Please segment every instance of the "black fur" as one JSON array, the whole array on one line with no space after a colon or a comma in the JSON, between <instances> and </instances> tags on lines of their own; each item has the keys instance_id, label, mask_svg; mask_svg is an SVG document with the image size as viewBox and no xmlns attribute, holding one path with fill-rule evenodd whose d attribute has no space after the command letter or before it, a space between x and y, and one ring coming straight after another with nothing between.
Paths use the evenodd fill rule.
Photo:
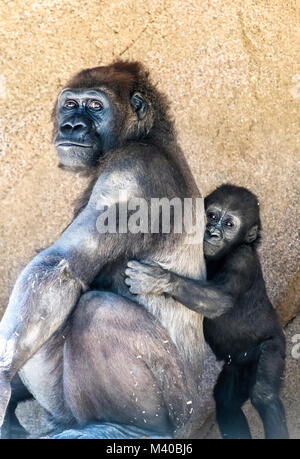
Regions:
<instances>
[{"instance_id":1,"label":"black fur","mask_svg":"<svg viewBox=\"0 0 300 459\"><path fill-rule=\"evenodd\" d=\"M214 390L218 425L224 438L250 438L250 431L241 407L249 397L261 417L267 438L287 438L288 435L283 407L279 397L279 391L283 377L285 357L285 338L276 313L268 297L256 248L259 240L261 227L258 201L255 195L245 188L227 184L218 188L205 199L207 225L204 240L204 250L207 263L207 282L186 279L164 270L160 266L153 267L133 261L128 264L126 281L132 293L139 294L154 293L158 294L165 293L171 295L187 307L204 315L204 335L218 359L225 361L224 366Z\"/></svg>"}]
</instances>

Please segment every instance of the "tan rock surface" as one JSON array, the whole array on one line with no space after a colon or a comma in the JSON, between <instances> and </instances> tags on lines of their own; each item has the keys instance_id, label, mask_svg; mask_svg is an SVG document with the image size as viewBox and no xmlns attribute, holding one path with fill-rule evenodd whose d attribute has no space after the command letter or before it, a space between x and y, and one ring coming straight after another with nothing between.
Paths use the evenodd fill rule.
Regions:
<instances>
[{"instance_id":1,"label":"tan rock surface","mask_svg":"<svg viewBox=\"0 0 300 459\"><path fill-rule=\"evenodd\" d=\"M205 194L223 182L229 181L248 187L260 196L264 238L261 250L263 267L271 300L279 307L284 320L295 314L299 306L299 291L296 284L299 242L296 238L299 189L299 126L300 114L299 9L296 1L266 0L186 0L182 2L169 0L16 0L2 0L0 8L0 158L1 162L0 193L0 258L0 311L4 309L18 269L32 257L35 248L50 244L70 221L72 201L84 186L85 180L58 170L56 156L50 144L51 132L50 114L57 92L71 75L82 68L110 62L117 57L142 60L149 68L154 80L170 98L181 143L201 191Z\"/></svg>"}]
</instances>

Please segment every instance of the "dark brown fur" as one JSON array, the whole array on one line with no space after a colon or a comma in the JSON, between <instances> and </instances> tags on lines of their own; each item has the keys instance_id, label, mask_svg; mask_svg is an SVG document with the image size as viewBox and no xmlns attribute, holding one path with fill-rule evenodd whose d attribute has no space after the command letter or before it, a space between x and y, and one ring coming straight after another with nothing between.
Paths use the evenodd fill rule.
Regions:
<instances>
[{"instance_id":1,"label":"dark brown fur","mask_svg":"<svg viewBox=\"0 0 300 459\"><path fill-rule=\"evenodd\" d=\"M21 275L14 289L2 328L3 335L14 341L17 351L9 365L8 371L11 375L22 366L21 377L40 403L58 420L72 421L80 423L92 421L115 421L158 430L163 433L185 428L192 411L199 425L207 418L206 410L199 395L204 349L202 317L168 297L135 297L130 294L124 280L124 271L128 260L133 257L153 259L184 276L201 279L205 272L201 240L197 245L186 245L186 234L98 234L95 223L98 216L97 203L108 205L113 202L119 189L127 190L135 197L198 197L199 193L177 143L173 122L169 114L167 101L151 83L142 65L137 63L117 62L109 66L82 71L69 82L68 88L76 89L99 88L110 101L110 109L115 114L112 130L103 135L117 137L112 149L107 149L94 166L80 168L90 175L91 182L76 204L74 220L55 243L36 257ZM131 95L138 91L147 102L147 115L139 118L131 103ZM54 111L54 137L61 128L57 121L58 114L64 123L63 116L70 117L57 102ZM137 404L132 394L136 389L130 373L131 366L136 374L139 394ZM61 336L63 323L68 323L69 334ZM10 336L11 322L13 316L16 335ZM17 320L21 311L27 319L21 323ZM32 287L32 281L35 277L39 280L37 286ZM146 427L142 414L146 415Z\"/></svg>"}]
</instances>

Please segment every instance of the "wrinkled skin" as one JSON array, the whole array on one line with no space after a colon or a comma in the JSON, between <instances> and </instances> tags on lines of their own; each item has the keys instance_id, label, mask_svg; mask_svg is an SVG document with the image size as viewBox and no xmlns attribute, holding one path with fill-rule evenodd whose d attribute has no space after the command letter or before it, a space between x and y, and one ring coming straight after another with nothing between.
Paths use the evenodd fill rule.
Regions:
<instances>
[{"instance_id":1,"label":"wrinkled skin","mask_svg":"<svg viewBox=\"0 0 300 459\"><path fill-rule=\"evenodd\" d=\"M224 184L205 199L207 223L204 238L204 251L207 262L208 281L197 281L181 277L158 266L152 266L132 260L127 265L125 281L132 294L168 294L189 308L204 315L204 330L205 338L219 360L224 360L225 363L214 390L218 423L223 438L251 438L249 427L241 408L249 397L263 421L266 438L288 438L284 410L279 395L285 360L285 339L276 314L268 298L256 249L260 225L257 199L253 194L244 188Z\"/></svg>"},{"instance_id":2,"label":"wrinkled skin","mask_svg":"<svg viewBox=\"0 0 300 459\"><path fill-rule=\"evenodd\" d=\"M55 144L61 163L67 166L81 166L83 162L86 165L93 165L97 160L107 149L105 132L112 127L113 117L109 99L104 93L97 90L76 90L66 89L60 94L58 115L59 131L55 140ZM85 114L84 118L82 115L83 111Z\"/></svg>"},{"instance_id":3,"label":"wrinkled skin","mask_svg":"<svg viewBox=\"0 0 300 459\"><path fill-rule=\"evenodd\" d=\"M91 167L96 165L98 160L113 148L119 147L123 140L120 131L121 114L116 113L117 108L105 90L93 89L79 89L66 88L60 94L58 99L57 122L59 127L54 142L61 164L66 167L74 168ZM146 102L140 93L134 92L130 99L130 105L141 122L146 115Z\"/></svg>"}]
</instances>

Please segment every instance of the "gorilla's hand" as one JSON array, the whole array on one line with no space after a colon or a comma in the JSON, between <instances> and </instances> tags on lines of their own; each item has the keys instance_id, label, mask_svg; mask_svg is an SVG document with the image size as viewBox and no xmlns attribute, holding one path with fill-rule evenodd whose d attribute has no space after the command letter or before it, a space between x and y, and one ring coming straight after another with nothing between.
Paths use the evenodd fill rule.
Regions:
<instances>
[{"instance_id":1,"label":"gorilla's hand","mask_svg":"<svg viewBox=\"0 0 300 459\"><path fill-rule=\"evenodd\" d=\"M133 260L128 262L127 267L125 271L126 276L125 282L129 287L129 291L133 294L151 294L160 295L164 293L168 293L168 286L170 282L170 273L162 268L158 265L152 265L141 263L137 261Z\"/></svg>"}]
</instances>

